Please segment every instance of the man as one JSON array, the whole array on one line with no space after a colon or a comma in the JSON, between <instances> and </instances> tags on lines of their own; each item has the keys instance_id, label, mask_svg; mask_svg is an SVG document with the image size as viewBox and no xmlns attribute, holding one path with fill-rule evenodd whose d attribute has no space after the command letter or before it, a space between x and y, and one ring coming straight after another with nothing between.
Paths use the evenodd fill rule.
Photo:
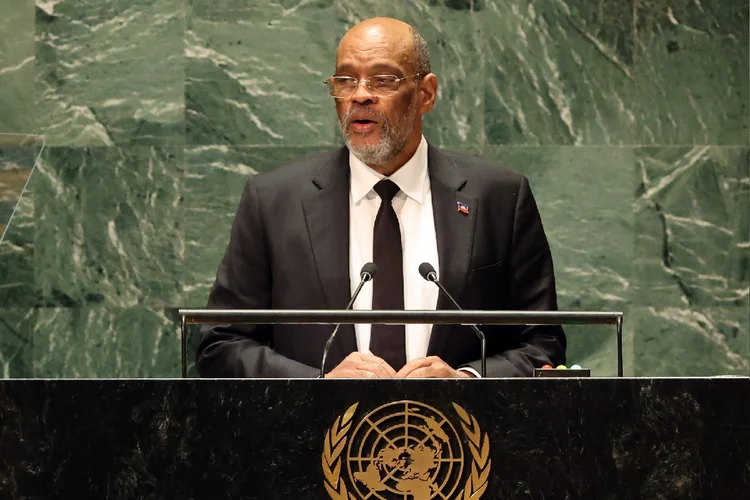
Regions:
<instances>
[{"instance_id":1,"label":"man","mask_svg":"<svg viewBox=\"0 0 750 500\"><path fill-rule=\"evenodd\" d=\"M419 276L419 263L428 262L440 271L438 277L465 310L552 310L557 308L552 259L540 218L526 178L475 157L444 152L428 144L422 134L422 116L434 108L438 82L430 67L427 45L415 29L395 19L378 18L364 21L347 32L337 48L335 75L326 82L335 103L346 148L309 158L248 179L232 229L231 238L209 298L209 308L238 309L344 309L360 279L360 267L371 260L378 266L373 280L365 286L354 305L354 309L452 309L437 287ZM447 325L343 325L329 354L327 378L444 378L477 377L480 364L480 343L468 327ZM203 328L197 360L199 374L209 377L316 377L319 373L323 348L333 329L328 325L217 325ZM533 368L565 361L566 338L560 327L486 327L488 377L531 376Z\"/></svg>"}]
</instances>

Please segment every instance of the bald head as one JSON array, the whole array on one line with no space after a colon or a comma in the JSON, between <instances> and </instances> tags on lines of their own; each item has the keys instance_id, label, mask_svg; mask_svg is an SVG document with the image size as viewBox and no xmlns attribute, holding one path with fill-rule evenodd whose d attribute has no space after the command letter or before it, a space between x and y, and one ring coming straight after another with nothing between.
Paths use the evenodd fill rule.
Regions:
<instances>
[{"instance_id":1,"label":"bald head","mask_svg":"<svg viewBox=\"0 0 750 500\"><path fill-rule=\"evenodd\" d=\"M397 19L385 17L376 17L362 21L354 26L345 34L344 38L350 35L356 35L362 33L386 33L396 35L409 36L410 25Z\"/></svg>"},{"instance_id":2,"label":"bald head","mask_svg":"<svg viewBox=\"0 0 750 500\"><path fill-rule=\"evenodd\" d=\"M384 17L378 17L365 20L352 27L344 36L339 43L336 55L336 63L341 60L342 55L346 56L354 52L368 52L366 48L381 48L389 51L398 59L400 63L411 68L413 72L425 75L431 72L429 52L427 43L416 28L400 20Z\"/></svg>"}]
</instances>

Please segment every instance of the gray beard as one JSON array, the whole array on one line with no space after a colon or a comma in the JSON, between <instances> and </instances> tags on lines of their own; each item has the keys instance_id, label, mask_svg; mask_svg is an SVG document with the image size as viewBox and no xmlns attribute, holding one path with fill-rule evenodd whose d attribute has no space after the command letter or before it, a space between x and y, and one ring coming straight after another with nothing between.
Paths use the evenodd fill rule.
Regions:
<instances>
[{"instance_id":1,"label":"gray beard","mask_svg":"<svg viewBox=\"0 0 750 500\"><path fill-rule=\"evenodd\" d=\"M392 126L383 115L378 114L379 121L382 125L382 138L377 144L364 146L353 146L348 126L353 107L340 123L341 132L347 147L358 159L367 165L376 166L387 164L403 151L408 142L411 130L410 125L414 121L417 110L417 94L415 94L405 114Z\"/></svg>"}]
</instances>

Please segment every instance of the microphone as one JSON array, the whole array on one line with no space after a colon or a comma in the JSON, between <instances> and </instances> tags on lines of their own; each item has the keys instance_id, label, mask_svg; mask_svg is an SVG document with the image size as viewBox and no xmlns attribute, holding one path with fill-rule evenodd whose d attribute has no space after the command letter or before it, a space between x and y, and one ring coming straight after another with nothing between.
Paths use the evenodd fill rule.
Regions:
<instances>
[{"instance_id":1,"label":"microphone","mask_svg":"<svg viewBox=\"0 0 750 500\"><path fill-rule=\"evenodd\" d=\"M365 283L372 280L377 269L376 265L372 262L368 262L362 266L360 273L360 281L351 298L346 308L346 310L350 309L360 292ZM322 359L320 378L325 378L325 366L328 354L331 347L341 325L339 322L335 327L332 333L328 339L325 346Z\"/></svg>"},{"instance_id":2,"label":"microphone","mask_svg":"<svg viewBox=\"0 0 750 500\"><path fill-rule=\"evenodd\" d=\"M434 283L457 310L463 310L443 285L438 279L437 274L433 266L429 262L424 262L419 265L419 273L426 281ZM486 378L486 339L484 333L475 325L468 325L475 333L479 339L481 344L481 377Z\"/></svg>"}]
</instances>

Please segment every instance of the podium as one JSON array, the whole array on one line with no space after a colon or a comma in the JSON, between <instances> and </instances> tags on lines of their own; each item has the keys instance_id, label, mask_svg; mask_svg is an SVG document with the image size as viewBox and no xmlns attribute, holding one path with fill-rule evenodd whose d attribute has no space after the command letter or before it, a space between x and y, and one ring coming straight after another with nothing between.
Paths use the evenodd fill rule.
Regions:
<instances>
[{"instance_id":1,"label":"podium","mask_svg":"<svg viewBox=\"0 0 750 500\"><path fill-rule=\"evenodd\" d=\"M183 379L0 380L0 499L170 499L429 500L574 498L578 499L746 499L750 486L750 378L631 378L622 376L622 353L618 351L618 378L498 378L445 380L227 379L185 379L186 350L183 342ZM441 311L253 311L180 310L184 340L188 323L342 322L524 324L597 323L615 325L621 341L622 313Z\"/></svg>"},{"instance_id":2,"label":"podium","mask_svg":"<svg viewBox=\"0 0 750 500\"><path fill-rule=\"evenodd\" d=\"M221 380L201 379L81 380L7 380L0 382L0 498L7 500L34 499L184 500L211 499L233 500L418 499L509 499L574 498L578 500L627 499L709 499L738 500L747 498L750 470L750 379L691 378L644 379L617 377L576 379L396 380Z\"/></svg>"}]
</instances>

